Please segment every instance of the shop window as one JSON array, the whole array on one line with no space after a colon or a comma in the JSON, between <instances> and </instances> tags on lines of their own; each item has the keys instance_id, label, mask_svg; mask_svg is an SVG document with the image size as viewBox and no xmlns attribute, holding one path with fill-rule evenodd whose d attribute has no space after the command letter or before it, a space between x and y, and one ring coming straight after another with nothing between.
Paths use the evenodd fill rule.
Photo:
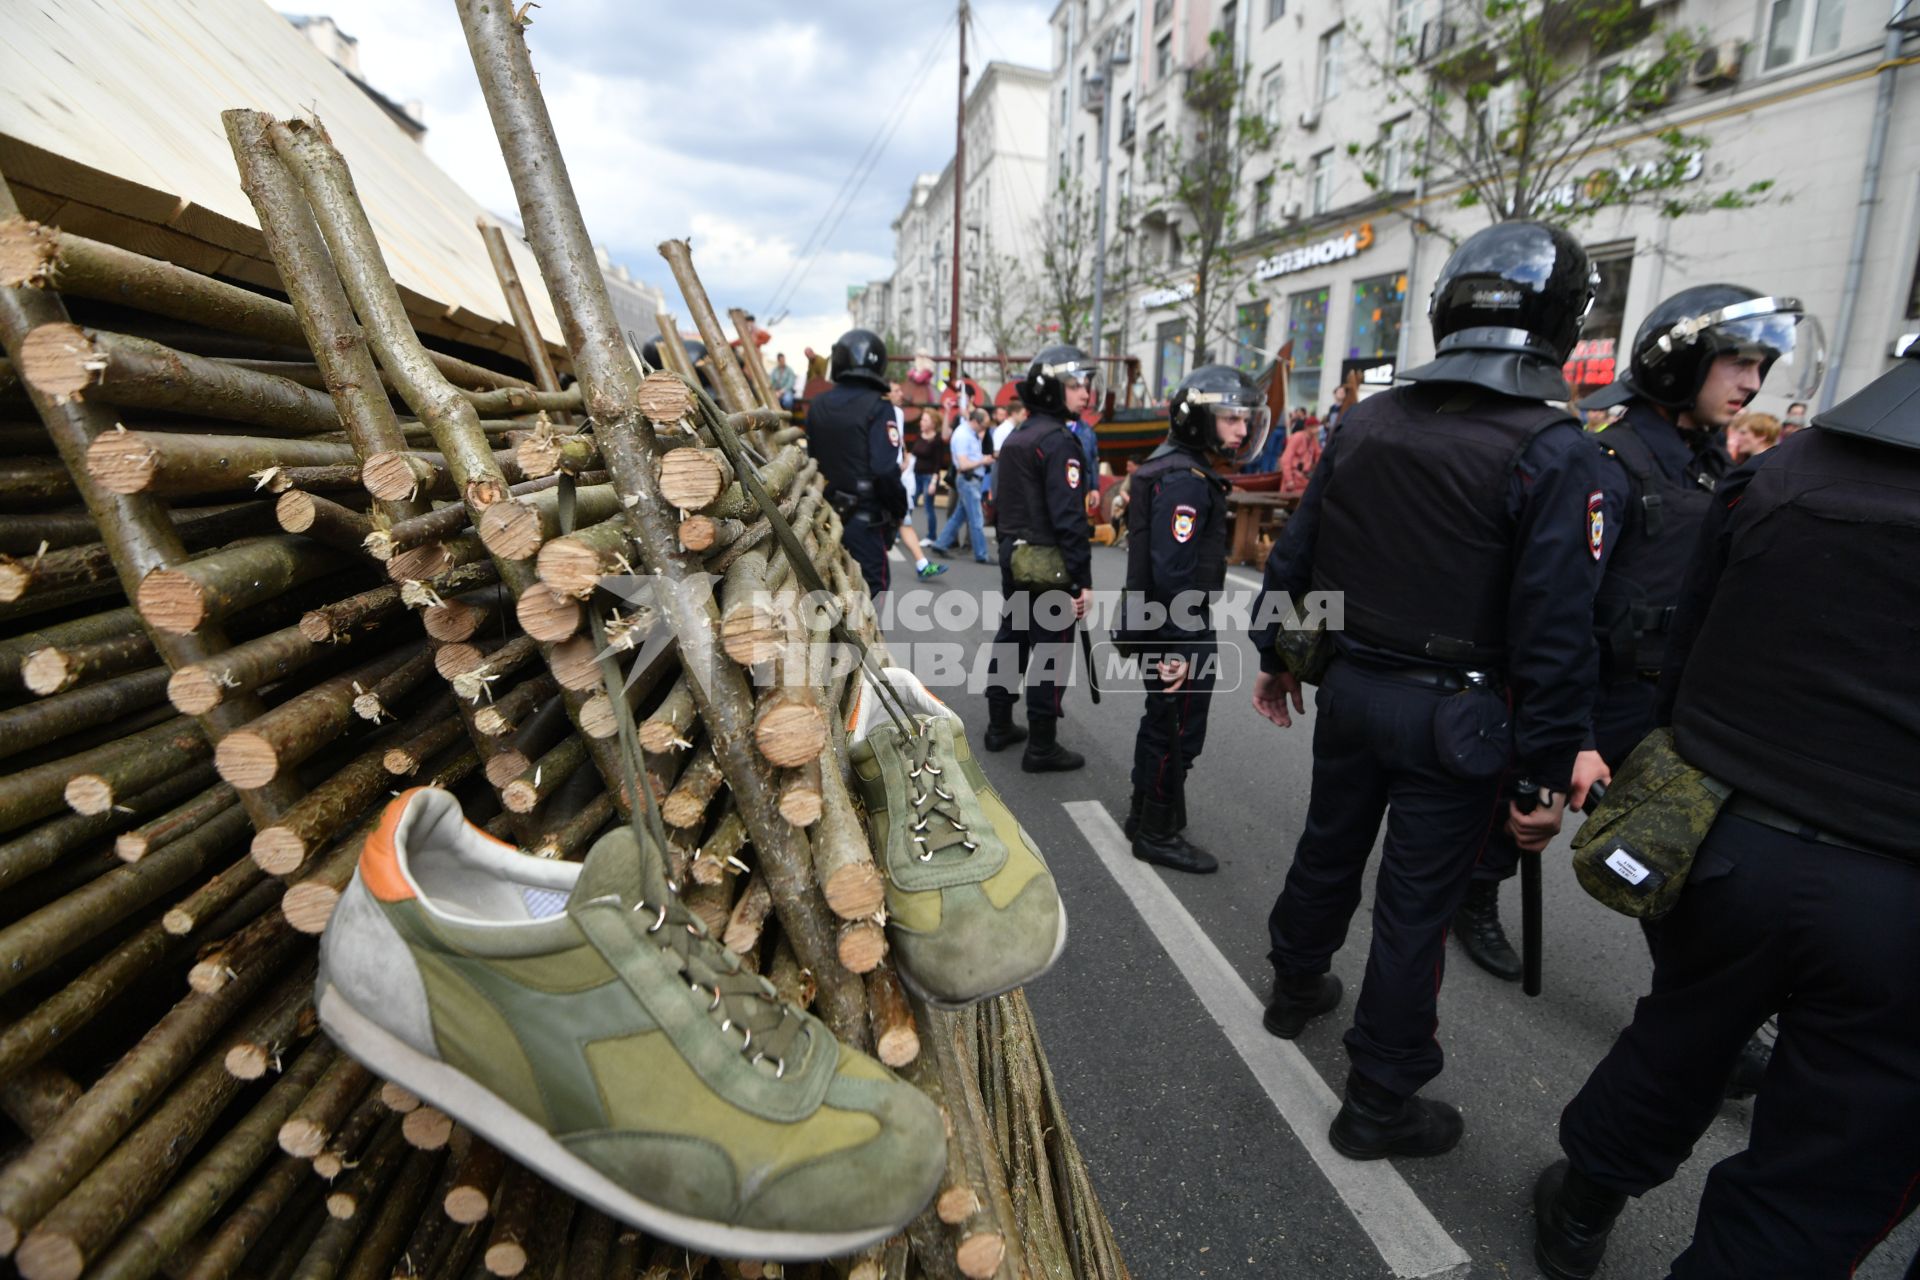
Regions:
<instances>
[{"instance_id":1,"label":"shop window","mask_svg":"<svg viewBox=\"0 0 1920 1280\"><path fill-rule=\"evenodd\" d=\"M1768 0L1764 69L1770 71L1813 57L1833 52L1839 47L1846 0Z\"/></svg>"},{"instance_id":2,"label":"shop window","mask_svg":"<svg viewBox=\"0 0 1920 1280\"><path fill-rule=\"evenodd\" d=\"M1393 359L1399 350L1408 279L1403 271L1356 281L1354 285L1348 357L1355 359Z\"/></svg>"},{"instance_id":3,"label":"shop window","mask_svg":"<svg viewBox=\"0 0 1920 1280\"><path fill-rule=\"evenodd\" d=\"M1157 327L1155 375L1156 399L1163 402L1169 400L1180 382L1185 377L1187 324L1185 318L1162 323Z\"/></svg>"},{"instance_id":4,"label":"shop window","mask_svg":"<svg viewBox=\"0 0 1920 1280\"><path fill-rule=\"evenodd\" d=\"M1291 398L1305 404L1316 404L1325 347L1327 314L1330 289L1324 287L1293 293L1288 300L1288 338L1293 344L1292 356L1294 364L1289 386L1295 389Z\"/></svg>"},{"instance_id":5,"label":"shop window","mask_svg":"<svg viewBox=\"0 0 1920 1280\"><path fill-rule=\"evenodd\" d=\"M1590 250L1590 257L1598 277L1595 300L1583 324L1581 335L1562 370L1577 399L1615 380L1618 368L1633 257L1631 244Z\"/></svg>"},{"instance_id":6,"label":"shop window","mask_svg":"<svg viewBox=\"0 0 1920 1280\"><path fill-rule=\"evenodd\" d=\"M1263 300L1238 306L1234 336L1233 364L1251 374L1263 368L1268 358L1266 349L1268 325L1272 307L1270 302Z\"/></svg>"}]
</instances>

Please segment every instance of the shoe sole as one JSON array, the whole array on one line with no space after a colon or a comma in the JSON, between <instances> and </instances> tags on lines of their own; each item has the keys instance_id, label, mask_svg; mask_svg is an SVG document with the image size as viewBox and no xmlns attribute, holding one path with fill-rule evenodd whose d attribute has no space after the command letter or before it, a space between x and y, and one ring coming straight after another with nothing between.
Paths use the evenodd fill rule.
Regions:
<instances>
[{"instance_id":1,"label":"shoe sole","mask_svg":"<svg viewBox=\"0 0 1920 1280\"><path fill-rule=\"evenodd\" d=\"M751 1229L688 1216L654 1205L615 1183L558 1142L547 1131L456 1068L421 1054L360 1012L329 982L322 991L317 1006L320 1025L341 1049L377 1075L401 1085L474 1130L519 1163L626 1224L688 1248L729 1257L816 1260L849 1254L899 1233L912 1219L912 1215L893 1225L845 1232L800 1232Z\"/></svg>"},{"instance_id":2,"label":"shoe sole","mask_svg":"<svg viewBox=\"0 0 1920 1280\"><path fill-rule=\"evenodd\" d=\"M1068 935L1067 915L1063 902L1060 908L1060 929L1054 950L1044 965L1033 973L998 989L957 1001L934 995L926 990L914 980L907 965L896 964L896 972L903 984L930 1007L947 1012L956 1012L1020 988L1042 977L1052 969L1064 951ZM1056 879L1056 894L1059 885Z\"/></svg>"},{"instance_id":3,"label":"shoe sole","mask_svg":"<svg viewBox=\"0 0 1920 1280\"><path fill-rule=\"evenodd\" d=\"M1463 1131L1444 1147L1426 1150L1409 1150L1391 1146L1381 1149L1361 1149L1348 1146L1330 1127L1328 1136L1330 1145L1341 1155L1354 1161L1367 1161L1398 1158L1430 1158L1447 1154L1456 1148L1464 1135Z\"/></svg>"}]
</instances>

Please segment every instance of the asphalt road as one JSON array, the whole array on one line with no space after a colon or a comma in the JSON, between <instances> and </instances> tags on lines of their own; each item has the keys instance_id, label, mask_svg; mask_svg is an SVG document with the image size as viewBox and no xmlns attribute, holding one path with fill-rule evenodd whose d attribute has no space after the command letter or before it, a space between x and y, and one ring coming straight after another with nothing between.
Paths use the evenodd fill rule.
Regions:
<instances>
[{"instance_id":1,"label":"asphalt road","mask_svg":"<svg viewBox=\"0 0 1920 1280\"><path fill-rule=\"evenodd\" d=\"M1308 800L1312 716L1280 731L1251 710L1250 677L1217 693L1206 751L1189 785L1190 834L1222 859L1217 876L1188 877L1096 851L1101 829L1125 814L1139 696L1112 688L1096 708L1081 684L1069 691L1060 740L1089 757L1082 772L1033 776L1019 771L1017 750L983 756L988 774L1052 863L1069 909L1071 943L1054 972L1027 989L1069 1114L1128 1263L1137 1277L1534 1276L1530 1190L1537 1171L1558 1157L1557 1115L1617 1035L1649 981L1650 964L1637 927L1593 903L1572 879L1564 837L1546 854L1544 994L1536 1000L1482 972L1450 944L1439 1034L1449 1065L1426 1092L1461 1107L1467 1135L1448 1157L1353 1168L1325 1149L1321 1134L1348 1067L1342 1044L1370 941L1371 886L1334 966L1348 994L1295 1043L1302 1058L1258 1028L1258 1003L1268 991L1265 918L1281 886ZM962 713L977 744L988 713L979 691L950 683L956 650L969 662L992 631L972 602L998 585L996 566L970 564L963 550L946 575L917 593L909 566L895 562L896 602L888 643ZM1728 1103L1675 1180L1631 1205L1615 1231L1602 1277L1660 1277L1690 1238L1700 1190L1710 1165L1744 1147L1752 1103ZM1920 1243L1918 1214L1856 1273L1865 1280L1896 1280ZM1123 552L1095 547L1096 587L1118 589ZM1502 907L1518 944L1517 882L1509 883ZM1325 1084L1320 1101L1288 1088L1315 1075ZM1257 587L1257 574L1234 569L1230 589ZM1240 636L1242 673L1256 669ZM1370 1183L1335 1187L1353 1173Z\"/></svg>"}]
</instances>

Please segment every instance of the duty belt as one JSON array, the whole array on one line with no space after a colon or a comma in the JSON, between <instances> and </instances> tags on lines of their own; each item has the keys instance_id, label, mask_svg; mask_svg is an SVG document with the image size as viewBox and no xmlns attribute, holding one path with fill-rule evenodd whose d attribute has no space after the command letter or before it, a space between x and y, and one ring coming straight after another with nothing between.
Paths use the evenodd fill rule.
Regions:
<instances>
[{"instance_id":1,"label":"duty belt","mask_svg":"<svg viewBox=\"0 0 1920 1280\"><path fill-rule=\"evenodd\" d=\"M1735 792L1724 805L1723 812L1822 844L1875 855L1881 851L1865 847L1833 833L1817 829L1811 825L1772 807L1744 792Z\"/></svg>"},{"instance_id":2,"label":"duty belt","mask_svg":"<svg viewBox=\"0 0 1920 1280\"><path fill-rule=\"evenodd\" d=\"M1458 692L1471 687L1482 685L1498 688L1502 683L1496 676L1485 672L1438 666L1406 666L1368 661L1347 656L1364 670L1377 675L1447 692Z\"/></svg>"}]
</instances>

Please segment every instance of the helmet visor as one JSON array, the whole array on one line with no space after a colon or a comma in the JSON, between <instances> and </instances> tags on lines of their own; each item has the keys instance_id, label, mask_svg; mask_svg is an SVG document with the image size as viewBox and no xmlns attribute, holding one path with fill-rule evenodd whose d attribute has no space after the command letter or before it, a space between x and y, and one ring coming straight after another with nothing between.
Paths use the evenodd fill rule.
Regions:
<instances>
[{"instance_id":1,"label":"helmet visor","mask_svg":"<svg viewBox=\"0 0 1920 1280\"><path fill-rule=\"evenodd\" d=\"M1267 439L1271 426L1271 412L1263 397L1256 391L1189 392L1187 402L1192 405L1203 405L1210 409L1213 422L1212 449L1234 466L1243 466L1259 455Z\"/></svg>"},{"instance_id":2,"label":"helmet visor","mask_svg":"<svg viewBox=\"0 0 1920 1280\"><path fill-rule=\"evenodd\" d=\"M1043 367L1043 372L1050 376L1060 378L1062 387L1069 388L1077 385L1086 389L1090 395L1096 391L1099 374L1099 365L1092 361L1072 361Z\"/></svg>"},{"instance_id":3,"label":"helmet visor","mask_svg":"<svg viewBox=\"0 0 1920 1280\"><path fill-rule=\"evenodd\" d=\"M1718 324L1709 332L1713 350L1760 358L1767 371L1762 393L1790 402L1811 400L1824 378L1826 359L1824 332L1817 318L1801 313L1783 312L1731 320Z\"/></svg>"}]
</instances>

